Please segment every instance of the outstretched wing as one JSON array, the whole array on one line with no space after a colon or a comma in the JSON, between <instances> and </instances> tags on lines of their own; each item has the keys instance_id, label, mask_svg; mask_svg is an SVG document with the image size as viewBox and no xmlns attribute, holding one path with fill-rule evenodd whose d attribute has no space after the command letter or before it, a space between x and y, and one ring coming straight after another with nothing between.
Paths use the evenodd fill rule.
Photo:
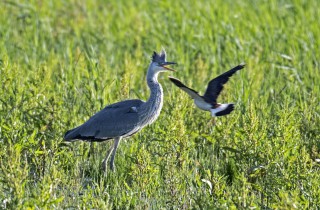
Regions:
<instances>
[{"instance_id":1,"label":"outstretched wing","mask_svg":"<svg viewBox=\"0 0 320 210\"><path fill-rule=\"evenodd\" d=\"M244 68L245 64L241 64L237 66L228 71L213 79L209 82L207 89L203 97L204 97L205 101L212 104L216 104L217 102L216 103L217 98L222 90L223 90L223 86L235 72Z\"/></svg>"},{"instance_id":2,"label":"outstretched wing","mask_svg":"<svg viewBox=\"0 0 320 210\"><path fill-rule=\"evenodd\" d=\"M168 78L172 81L170 82L172 82L178 87L184 91L194 99L201 99L201 97L198 93L198 92L190 88L185 85L179 80L175 78L171 77Z\"/></svg>"},{"instance_id":3,"label":"outstretched wing","mask_svg":"<svg viewBox=\"0 0 320 210\"><path fill-rule=\"evenodd\" d=\"M137 110L144 102L140 100L128 100L120 102L105 107L105 108L94 115L86 122L80 126L67 132L64 137L66 140L70 141L78 139L92 141L101 141L113 138L119 136L127 135L131 135L141 129L139 125L139 118Z\"/></svg>"}]
</instances>

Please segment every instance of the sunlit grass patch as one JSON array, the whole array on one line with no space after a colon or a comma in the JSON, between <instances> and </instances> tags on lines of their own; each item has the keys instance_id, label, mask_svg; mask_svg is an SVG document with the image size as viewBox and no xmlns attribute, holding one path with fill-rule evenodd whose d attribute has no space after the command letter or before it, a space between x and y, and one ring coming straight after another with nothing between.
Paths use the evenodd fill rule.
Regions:
<instances>
[{"instance_id":1,"label":"sunlit grass patch","mask_svg":"<svg viewBox=\"0 0 320 210\"><path fill-rule=\"evenodd\" d=\"M125 1L102 1L96 0L87 2L31 1L1 1L0 29L0 209L50 208L91 209L125 208L176 209L222 209L227 208L316 209L320 204L319 180L320 138L319 126L320 122L319 96L320 92L319 46L320 36L318 24L320 4L316 1L196 1L173 2ZM210 114L196 109L190 98L167 79L168 74L160 75L159 80L163 87L165 96L163 109L158 120L134 136L121 142L116 159L116 172L104 174L101 170L101 162L110 146L110 142L92 144L83 142L69 144L63 143L63 136L66 131L82 123L106 105L118 101L131 98L147 99L150 94L144 78L153 51L159 51L164 46L170 59L177 62L176 72L171 74L203 93L208 80L242 62L247 64L245 68L231 78L221 96L221 102L235 102L235 110L230 115L216 119L216 126L209 125Z\"/></svg>"}]
</instances>

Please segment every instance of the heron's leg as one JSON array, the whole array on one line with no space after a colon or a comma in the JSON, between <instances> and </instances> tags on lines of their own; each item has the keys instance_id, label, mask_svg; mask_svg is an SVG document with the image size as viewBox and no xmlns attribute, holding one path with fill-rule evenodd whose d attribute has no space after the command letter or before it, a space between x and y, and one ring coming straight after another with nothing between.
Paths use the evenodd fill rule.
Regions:
<instances>
[{"instance_id":1,"label":"heron's leg","mask_svg":"<svg viewBox=\"0 0 320 210\"><path fill-rule=\"evenodd\" d=\"M102 163L102 167L103 171L106 171L107 167L107 162L110 157L111 154L114 149L114 146L113 143L108 151L106 156Z\"/></svg>"},{"instance_id":2,"label":"heron's leg","mask_svg":"<svg viewBox=\"0 0 320 210\"><path fill-rule=\"evenodd\" d=\"M88 154L88 158L91 157L92 154L93 158L94 159L95 159L95 155L93 154L95 154L94 149L94 142L90 142L90 148Z\"/></svg>"},{"instance_id":3,"label":"heron's leg","mask_svg":"<svg viewBox=\"0 0 320 210\"><path fill-rule=\"evenodd\" d=\"M117 149L119 144L122 137L116 137L114 141L114 147L112 153L110 164L110 168L113 172L114 170L114 161Z\"/></svg>"}]
</instances>

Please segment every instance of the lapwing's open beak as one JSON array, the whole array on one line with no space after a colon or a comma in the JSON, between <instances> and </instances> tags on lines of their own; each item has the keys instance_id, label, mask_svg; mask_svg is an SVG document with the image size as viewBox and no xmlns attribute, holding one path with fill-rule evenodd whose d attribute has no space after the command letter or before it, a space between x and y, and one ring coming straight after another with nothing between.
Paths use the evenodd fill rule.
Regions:
<instances>
[{"instance_id":1,"label":"lapwing's open beak","mask_svg":"<svg viewBox=\"0 0 320 210\"><path fill-rule=\"evenodd\" d=\"M167 70L172 71L176 71L173 69L168 67L168 65L174 65L178 63L175 62L164 62L160 65Z\"/></svg>"}]
</instances>

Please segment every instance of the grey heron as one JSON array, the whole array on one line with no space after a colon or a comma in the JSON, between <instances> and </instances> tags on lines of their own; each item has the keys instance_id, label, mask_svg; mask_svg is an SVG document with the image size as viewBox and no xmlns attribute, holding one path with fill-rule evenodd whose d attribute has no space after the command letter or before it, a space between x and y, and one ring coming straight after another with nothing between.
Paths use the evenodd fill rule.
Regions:
<instances>
[{"instance_id":1,"label":"grey heron","mask_svg":"<svg viewBox=\"0 0 320 210\"><path fill-rule=\"evenodd\" d=\"M139 99L127 100L109 105L94 115L88 120L80 126L66 132L64 139L71 142L78 140L93 142L100 142L112 139L114 139L114 143L111 147L103 161L103 169L106 170L107 162L111 154L110 169L114 171L114 161L117 149L122 138L131 136L139 131L144 127L154 122L158 117L163 105L163 90L161 85L158 81L158 76L159 72L170 71L175 71L167 66L177 64L174 62L166 62L166 53L163 49L159 54L155 52L153 53L151 62L148 69L146 78L150 91L150 97L146 102Z\"/></svg>"},{"instance_id":2,"label":"grey heron","mask_svg":"<svg viewBox=\"0 0 320 210\"><path fill-rule=\"evenodd\" d=\"M169 77L169 78L174 84L191 96L191 97L194 101L195 105L202 110L209 111L211 112L211 116L213 117L226 115L230 113L234 110L234 104L230 103L223 104L217 103L217 99L219 95L223 89L223 86L235 72L244 68L245 64L241 64L237 66L215 78L211 80L208 84L206 91L203 96L199 95L199 93L183 84L180 80L176 79L177 78Z\"/></svg>"}]
</instances>

